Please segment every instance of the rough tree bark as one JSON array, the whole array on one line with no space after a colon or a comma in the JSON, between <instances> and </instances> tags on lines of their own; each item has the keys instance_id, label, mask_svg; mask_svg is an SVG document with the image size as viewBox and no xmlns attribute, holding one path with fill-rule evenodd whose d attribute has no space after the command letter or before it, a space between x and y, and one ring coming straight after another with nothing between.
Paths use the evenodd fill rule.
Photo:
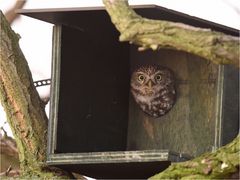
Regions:
<instances>
[{"instance_id":1,"label":"rough tree bark","mask_svg":"<svg viewBox=\"0 0 240 180\"><path fill-rule=\"evenodd\" d=\"M54 173L49 173L50 171L45 166L47 138L47 123L48 119L44 110L44 106L33 84L32 76L25 58L18 44L19 37L10 27L2 12L0 12L0 35L1 39L0 44L0 99L5 111L7 115L7 119L16 141L19 153L20 167L23 176L34 177L41 177L46 178L55 177Z\"/></svg>"},{"instance_id":2,"label":"rough tree bark","mask_svg":"<svg viewBox=\"0 0 240 180\"><path fill-rule=\"evenodd\" d=\"M180 23L176 23L167 21L146 19L135 13L135 11L129 7L128 0L103 0L104 3L113 23L119 31L121 33L120 37L120 41L128 41L132 43L136 44L140 46L139 50L143 50L148 49L157 50L160 48L168 48L180 50L188 52L202 57L215 63L220 64L233 64L239 68L239 38L231 36L218 32L214 32L209 29L204 29L195 27Z\"/></svg>"},{"instance_id":3,"label":"rough tree bark","mask_svg":"<svg viewBox=\"0 0 240 180\"><path fill-rule=\"evenodd\" d=\"M14 135L17 143L23 176L47 178L60 177L71 177L65 174L55 174L55 171L45 167L46 153L46 141L47 119L43 105L34 87L30 71L26 61L18 45L19 36L14 33L7 22L2 13L0 13L0 31L1 35L0 48L0 100L7 114L8 120ZM108 11L112 17L112 19L121 33L120 40L135 43L142 46L141 50L149 48L155 50L161 47L178 49L199 55L216 63L233 64L239 67L238 62L238 43L236 38L207 30L203 30L176 23L148 20L139 16L132 10L128 6L127 1L123 0L104 0ZM194 172L199 173L193 170L198 166L205 167L201 171L208 175L212 174L212 172L218 172L214 170L212 165L217 164L210 157L219 157L218 162L222 163L217 165L225 176L231 166L235 172L239 165L236 161L237 155L239 151L239 136L234 142L215 153L207 154L200 158L192 161L170 167L165 173L171 172L169 175L160 175L154 177L176 178L189 176L187 169L182 176L176 175L173 176L173 170L178 171L183 167L191 169L190 173ZM203 41L196 43L197 39L202 39Z\"/></svg>"},{"instance_id":4,"label":"rough tree bark","mask_svg":"<svg viewBox=\"0 0 240 180\"><path fill-rule=\"evenodd\" d=\"M236 137L231 143L223 147L218 149L215 153L208 153L204 154L199 157L187 162L173 164L163 172L156 175L149 179L181 179L179 178L188 179L219 179L226 178L231 179L229 178L238 179L239 177L239 163L240 143L240 136Z\"/></svg>"}]
</instances>

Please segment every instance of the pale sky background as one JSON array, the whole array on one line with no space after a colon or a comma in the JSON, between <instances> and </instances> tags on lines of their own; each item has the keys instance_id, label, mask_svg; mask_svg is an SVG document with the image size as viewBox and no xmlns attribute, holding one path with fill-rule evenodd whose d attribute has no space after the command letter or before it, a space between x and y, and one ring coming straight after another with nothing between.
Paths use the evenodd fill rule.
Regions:
<instances>
[{"instance_id":1,"label":"pale sky background","mask_svg":"<svg viewBox=\"0 0 240 180\"><path fill-rule=\"evenodd\" d=\"M20 43L21 48L29 64L34 80L39 80L49 78L51 77L51 71L52 31L52 24L51 24L24 16L22 16L13 23L12 27L16 33L20 34L21 38ZM129 0L129 5L150 4L154 4L178 11L194 16L228 26L236 29L240 29L240 0L171 0ZM28 0L24 8L25 9L51 8L64 7L75 7L98 6L103 6L102 1L100 0L88 0L90 1L82 0ZM0 0L0 9L4 12L12 6L13 6L16 0ZM9 135L11 135L9 128L4 122L6 122L6 118L3 109L0 104L0 126L7 130ZM49 86L38 88L40 96L46 96L49 92Z\"/></svg>"}]
</instances>

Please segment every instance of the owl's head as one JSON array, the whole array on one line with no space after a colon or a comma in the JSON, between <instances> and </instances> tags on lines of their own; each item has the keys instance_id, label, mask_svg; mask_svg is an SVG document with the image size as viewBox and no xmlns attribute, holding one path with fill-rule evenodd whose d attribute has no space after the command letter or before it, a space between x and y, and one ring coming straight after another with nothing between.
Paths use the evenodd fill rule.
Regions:
<instances>
[{"instance_id":1,"label":"owl's head","mask_svg":"<svg viewBox=\"0 0 240 180\"><path fill-rule=\"evenodd\" d=\"M167 88L167 86L173 83L173 75L172 71L165 67L157 65L149 65L145 66L142 66L138 68L132 73L131 80L131 88L134 90L138 91L139 94L144 95L153 96L157 93L163 89Z\"/></svg>"}]
</instances>

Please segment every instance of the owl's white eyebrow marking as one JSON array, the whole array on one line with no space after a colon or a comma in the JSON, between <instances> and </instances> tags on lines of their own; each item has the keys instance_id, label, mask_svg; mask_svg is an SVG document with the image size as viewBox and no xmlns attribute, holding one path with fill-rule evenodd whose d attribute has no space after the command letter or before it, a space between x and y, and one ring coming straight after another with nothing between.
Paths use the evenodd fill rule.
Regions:
<instances>
[{"instance_id":1,"label":"owl's white eyebrow marking","mask_svg":"<svg viewBox=\"0 0 240 180\"><path fill-rule=\"evenodd\" d=\"M165 74L161 71L158 71L153 74L154 76L158 74L164 75L162 74Z\"/></svg>"},{"instance_id":2,"label":"owl's white eyebrow marking","mask_svg":"<svg viewBox=\"0 0 240 180\"><path fill-rule=\"evenodd\" d=\"M138 72L137 70L136 75L148 75L146 73L139 71Z\"/></svg>"}]
</instances>

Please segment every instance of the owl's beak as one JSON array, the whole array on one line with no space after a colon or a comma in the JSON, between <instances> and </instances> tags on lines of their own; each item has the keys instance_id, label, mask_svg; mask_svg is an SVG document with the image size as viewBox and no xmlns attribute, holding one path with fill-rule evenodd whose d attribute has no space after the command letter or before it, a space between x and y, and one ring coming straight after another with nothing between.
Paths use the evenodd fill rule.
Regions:
<instances>
[{"instance_id":1,"label":"owl's beak","mask_svg":"<svg viewBox=\"0 0 240 180\"><path fill-rule=\"evenodd\" d=\"M151 87L152 89L153 83L150 79L147 84L147 85L150 89Z\"/></svg>"},{"instance_id":2,"label":"owl's beak","mask_svg":"<svg viewBox=\"0 0 240 180\"><path fill-rule=\"evenodd\" d=\"M154 84L151 80L149 80L146 85L146 86L145 90L146 94L150 95L153 94L153 89L152 88Z\"/></svg>"}]
</instances>

